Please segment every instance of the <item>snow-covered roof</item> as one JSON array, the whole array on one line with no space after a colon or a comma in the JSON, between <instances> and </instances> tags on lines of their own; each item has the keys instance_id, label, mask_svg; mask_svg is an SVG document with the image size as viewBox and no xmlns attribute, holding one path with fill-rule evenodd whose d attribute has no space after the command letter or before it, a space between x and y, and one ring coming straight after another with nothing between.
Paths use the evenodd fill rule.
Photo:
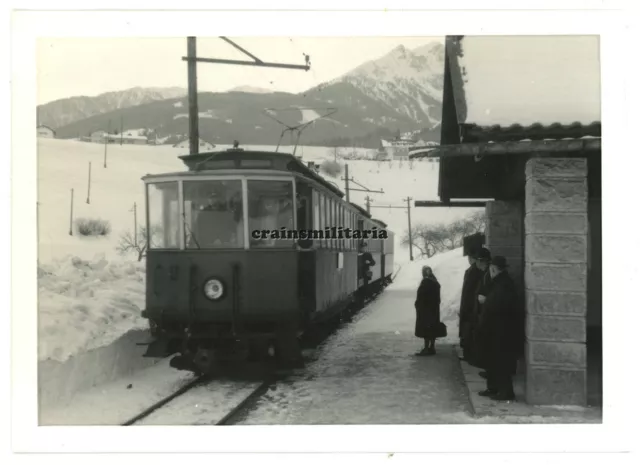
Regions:
<instances>
[{"instance_id":1,"label":"snow-covered roof","mask_svg":"<svg viewBox=\"0 0 640 465\"><path fill-rule=\"evenodd\" d=\"M586 126L601 120L599 36L473 36L459 38L453 37L447 38L447 48L453 89L459 123L481 126L540 126L581 124Z\"/></svg>"}]
</instances>

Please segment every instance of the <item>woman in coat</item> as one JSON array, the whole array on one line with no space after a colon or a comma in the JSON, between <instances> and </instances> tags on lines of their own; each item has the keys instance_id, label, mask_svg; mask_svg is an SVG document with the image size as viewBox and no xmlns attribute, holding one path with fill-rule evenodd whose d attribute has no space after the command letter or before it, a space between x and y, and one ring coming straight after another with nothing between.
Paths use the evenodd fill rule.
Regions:
<instances>
[{"instance_id":1,"label":"woman in coat","mask_svg":"<svg viewBox=\"0 0 640 465\"><path fill-rule=\"evenodd\" d=\"M414 355L423 356L435 355L435 340L437 336L440 322L440 286L431 268L425 265L422 269L422 274L423 278L418 289L415 303L416 317L415 336L424 339L425 343L424 348Z\"/></svg>"}]
</instances>

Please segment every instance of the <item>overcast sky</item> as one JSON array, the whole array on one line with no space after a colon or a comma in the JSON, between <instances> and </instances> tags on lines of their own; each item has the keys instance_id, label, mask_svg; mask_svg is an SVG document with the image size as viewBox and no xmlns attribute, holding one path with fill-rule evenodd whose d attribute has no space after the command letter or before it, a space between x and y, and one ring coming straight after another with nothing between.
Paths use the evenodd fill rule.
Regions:
<instances>
[{"instance_id":1,"label":"overcast sky","mask_svg":"<svg viewBox=\"0 0 640 465\"><path fill-rule=\"evenodd\" d=\"M187 64L180 58L186 54L187 38L56 38L39 40L37 54L38 80L38 104L76 95L94 96L104 92L121 90L133 87L187 87ZM311 56L311 71L273 69L214 64L198 64L198 91L222 91L238 86L252 86L291 92L298 92L341 75L364 62L378 58L400 44L412 49L434 41L443 41L443 38L423 37L354 37L336 38L280 37L274 38L236 37L230 38L263 61L304 64L303 52ZM221 39L214 37L197 39L197 54L201 57L251 60Z\"/></svg>"}]
</instances>

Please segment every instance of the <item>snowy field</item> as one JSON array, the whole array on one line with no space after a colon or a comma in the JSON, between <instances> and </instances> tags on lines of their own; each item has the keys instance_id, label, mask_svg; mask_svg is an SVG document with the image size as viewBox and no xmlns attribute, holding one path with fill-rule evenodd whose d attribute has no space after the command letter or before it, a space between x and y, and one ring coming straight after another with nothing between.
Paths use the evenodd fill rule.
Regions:
<instances>
[{"instance_id":1,"label":"snowy field","mask_svg":"<svg viewBox=\"0 0 640 465\"><path fill-rule=\"evenodd\" d=\"M104 145L83 142L49 139L38 139L39 318L39 358L63 361L73 354L111 343L128 330L144 327L145 321L138 316L144 302L144 269L133 254L122 257L116 250L122 234L134 230L133 205L137 205L137 218L139 227L144 219L144 191L141 179L145 174L185 170L182 161L177 158L185 150L166 146L129 146L109 145L107 155L107 168L104 168ZM372 194L374 207L385 205L403 206L402 198L408 196L418 199L436 199L438 164L423 162L380 162L364 160L349 160L350 176L371 190L384 190L385 194ZM385 221L396 234L396 262L401 263L408 260L408 250L400 246L400 238L407 226L407 214L405 209L372 208L374 216ZM73 217L107 220L112 227L107 237L82 237L74 229L70 236L70 216L71 188L74 192ZM466 209L413 209L411 223L435 222L457 218L470 211ZM323 162L334 158L334 148L300 147L298 151L305 161ZM353 191L350 200L363 205L366 193ZM343 187L344 183L339 176L328 179ZM89 164L91 164L91 191L88 191ZM290 147L281 147L282 152L292 151ZM254 148L271 149L275 147L262 146Z\"/></svg>"}]
</instances>

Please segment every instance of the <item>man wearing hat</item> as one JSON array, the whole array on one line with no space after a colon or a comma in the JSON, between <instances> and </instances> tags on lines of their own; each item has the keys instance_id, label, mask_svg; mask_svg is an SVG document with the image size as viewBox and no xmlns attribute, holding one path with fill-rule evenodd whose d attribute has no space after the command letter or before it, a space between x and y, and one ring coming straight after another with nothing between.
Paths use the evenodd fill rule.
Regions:
<instances>
[{"instance_id":1,"label":"man wearing hat","mask_svg":"<svg viewBox=\"0 0 640 465\"><path fill-rule=\"evenodd\" d=\"M462 360L472 363L473 356L472 335L475 324L476 291L483 276L483 272L476 264L476 260L478 256L478 249L471 249L468 254L469 267L465 272L462 287L459 315L459 333L460 345L463 350Z\"/></svg>"},{"instance_id":2,"label":"man wearing hat","mask_svg":"<svg viewBox=\"0 0 640 465\"><path fill-rule=\"evenodd\" d=\"M489 271L489 265L491 258L491 253L487 248L482 247L476 252L475 262L475 266L479 269L481 274L475 287L473 294L473 310L470 320L468 333L470 336L470 341L471 351L469 363L474 366L483 368L480 352L477 330L478 322L483 309L483 305L489 288L491 284L491 279ZM480 375L486 378L486 373L481 371Z\"/></svg>"},{"instance_id":3,"label":"man wearing hat","mask_svg":"<svg viewBox=\"0 0 640 465\"><path fill-rule=\"evenodd\" d=\"M486 288L477 329L479 355L487 374L487 389L481 392L480 395L489 397L494 400L507 401L515 399L512 381L512 376L515 372L518 359L520 355L520 318L516 288L507 270L508 265L504 256L496 256L491 259L489 270L491 280L490 285Z\"/></svg>"}]
</instances>

